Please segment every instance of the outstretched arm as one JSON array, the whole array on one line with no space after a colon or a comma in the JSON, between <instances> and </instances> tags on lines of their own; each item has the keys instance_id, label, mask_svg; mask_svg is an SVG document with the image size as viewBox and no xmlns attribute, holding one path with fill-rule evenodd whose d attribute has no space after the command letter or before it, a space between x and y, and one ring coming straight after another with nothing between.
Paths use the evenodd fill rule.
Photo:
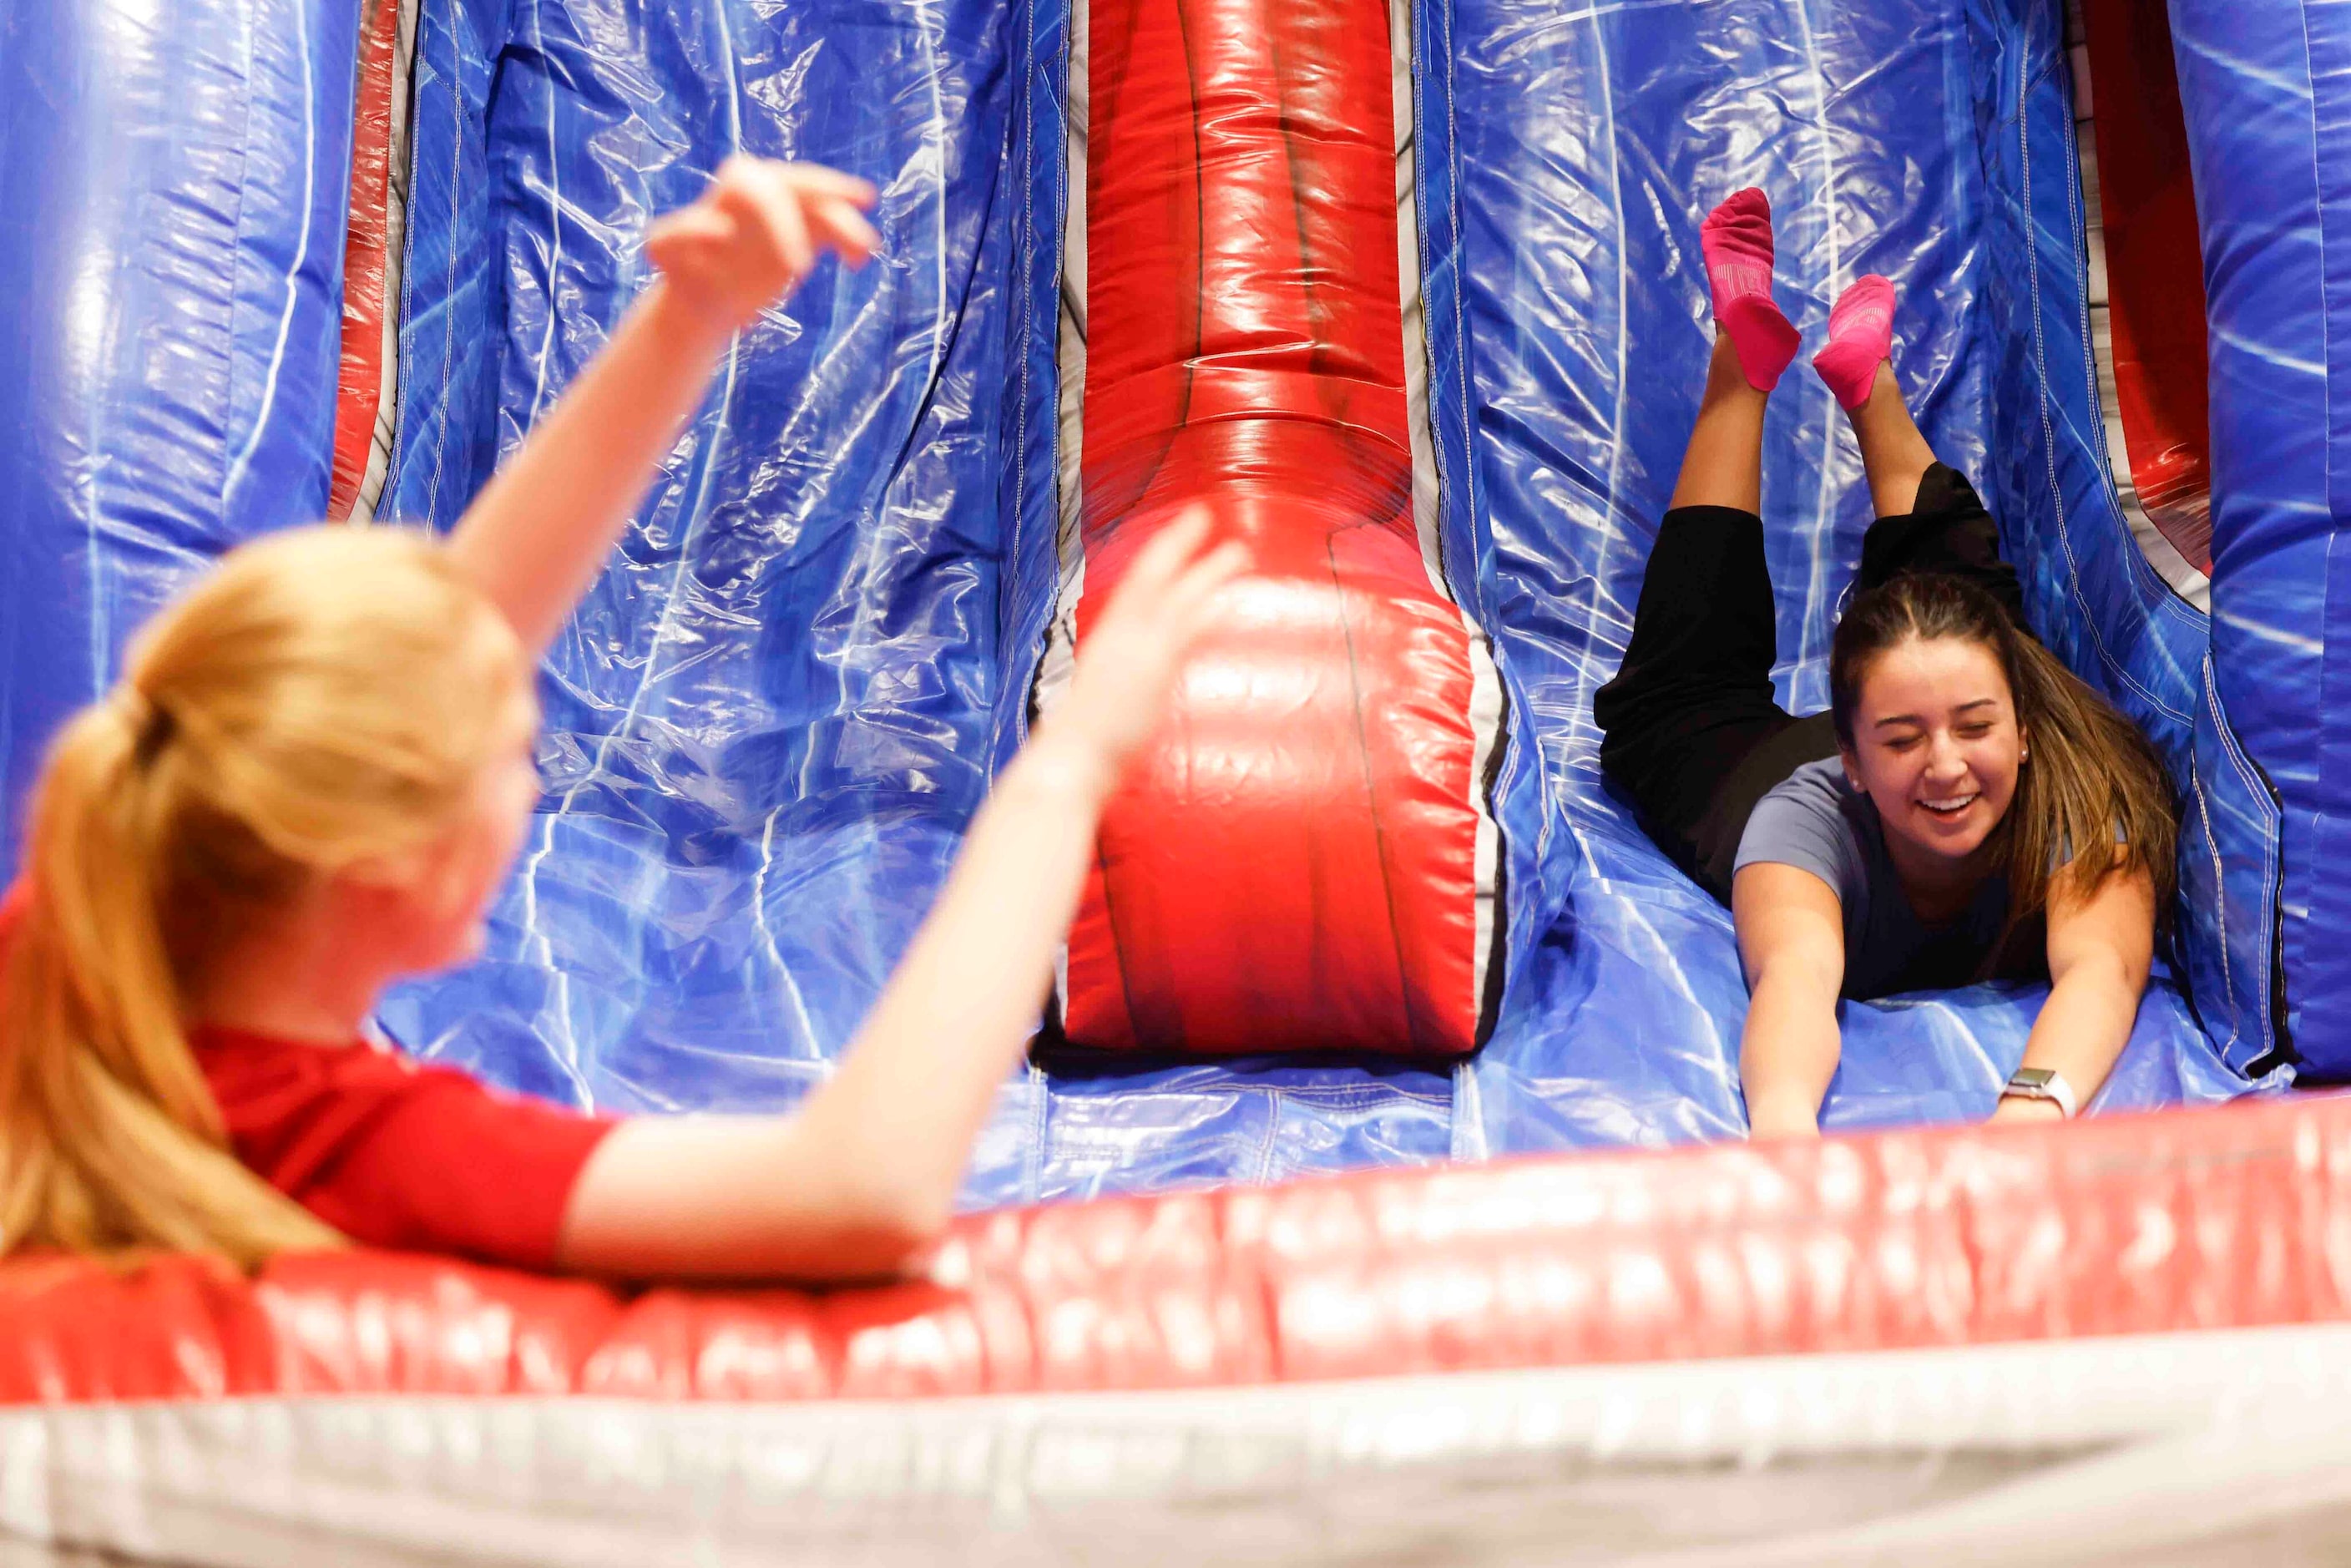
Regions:
<instances>
[{"instance_id":1,"label":"outstretched arm","mask_svg":"<svg viewBox=\"0 0 2351 1568\"><path fill-rule=\"evenodd\" d=\"M861 266L879 241L862 212L874 200L869 183L825 169L739 157L728 160L700 200L651 226L647 255L664 274L628 311L608 342L511 460L481 492L450 536L449 552L507 616L530 654L541 653L604 564L682 423L704 396L718 357L733 334L798 284L826 249Z\"/></svg>"},{"instance_id":2,"label":"outstretched arm","mask_svg":"<svg viewBox=\"0 0 2351 1568\"><path fill-rule=\"evenodd\" d=\"M2053 986L2029 1036L2022 1066L2057 1071L2086 1107L2111 1071L2131 1033L2151 967L2155 911L2152 880L2142 871L2115 873L2085 896L2073 886L2069 867L2051 879L2046 955ZM2051 1102L2004 1097L1997 1105L1994 1121L2060 1120L2061 1111Z\"/></svg>"},{"instance_id":3,"label":"outstretched arm","mask_svg":"<svg viewBox=\"0 0 2351 1568\"><path fill-rule=\"evenodd\" d=\"M1741 1039L1740 1068L1751 1133L1756 1137L1817 1136L1820 1108L1842 1052L1835 1010L1845 968L1842 911L1836 894L1816 874L1794 866L1763 862L1738 870L1733 881L1733 914L1751 998Z\"/></svg>"},{"instance_id":4,"label":"outstretched arm","mask_svg":"<svg viewBox=\"0 0 2351 1568\"><path fill-rule=\"evenodd\" d=\"M565 1268L623 1277L834 1280L889 1274L909 1264L945 1226L972 1145L999 1086L1026 1047L1083 883L1101 810L1129 759L1155 733L1185 652L1203 624L1211 598L1246 562L1237 544L1201 555L1208 524L1197 515L1169 528L1138 556L1081 649L1069 693L1004 774L972 828L948 882L837 1072L795 1115L782 1118L647 1118L622 1124L592 1155L571 1197L559 1257Z\"/></svg>"}]
</instances>

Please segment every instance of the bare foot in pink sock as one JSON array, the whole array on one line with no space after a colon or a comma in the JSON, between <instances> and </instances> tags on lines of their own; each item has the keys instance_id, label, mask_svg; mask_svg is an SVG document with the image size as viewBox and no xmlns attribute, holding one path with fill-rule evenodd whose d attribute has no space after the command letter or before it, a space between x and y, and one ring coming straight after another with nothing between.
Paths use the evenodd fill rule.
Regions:
<instances>
[{"instance_id":1,"label":"bare foot in pink sock","mask_svg":"<svg viewBox=\"0 0 2351 1568\"><path fill-rule=\"evenodd\" d=\"M1770 205L1764 192L1751 187L1734 193L1708 215L1701 226L1701 246L1717 324L1729 337L1745 377L1757 390L1771 391L1799 347L1799 334L1775 303L1771 293L1774 251Z\"/></svg>"},{"instance_id":2,"label":"bare foot in pink sock","mask_svg":"<svg viewBox=\"0 0 2351 1568\"><path fill-rule=\"evenodd\" d=\"M1813 366L1844 409L1855 409L1869 399L1880 364L1888 360L1896 293L1889 279L1871 274L1857 280L1835 302L1829 319L1829 343L1813 360Z\"/></svg>"}]
</instances>

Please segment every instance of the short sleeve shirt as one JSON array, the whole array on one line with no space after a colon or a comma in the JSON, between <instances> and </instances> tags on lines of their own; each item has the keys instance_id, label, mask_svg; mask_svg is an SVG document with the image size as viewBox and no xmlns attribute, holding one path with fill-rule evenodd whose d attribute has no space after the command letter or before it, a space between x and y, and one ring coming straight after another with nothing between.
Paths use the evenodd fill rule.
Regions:
<instances>
[{"instance_id":1,"label":"short sleeve shirt","mask_svg":"<svg viewBox=\"0 0 2351 1568\"><path fill-rule=\"evenodd\" d=\"M2005 877L1989 877L1959 916L1947 925L1928 925L1915 914L1886 848L1882 825L1874 803L1845 779L1840 759L1833 757L1802 766L1759 800L1742 832L1735 868L1761 862L1789 864L1814 873L1839 896L1846 955L1843 995L1861 1000L1906 991L1961 986L1974 980L2003 927L2009 894Z\"/></svg>"},{"instance_id":2,"label":"short sleeve shirt","mask_svg":"<svg viewBox=\"0 0 2351 1568\"><path fill-rule=\"evenodd\" d=\"M516 1267L545 1269L554 1265L566 1207L579 1175L614 1122L494 1091L455 1068L421 1064L364 1041L327 1045L206 1029L193 1040L197 1061L221 1109L235 1153L246 1166L357 1243L391 1249L443 1253Z\"/></svg>"},{"instance_id":3,"label":"short sleeve shirt","mask_svg":"<svg viewBox=\"0 0 2351 1568\"><path fill-rule=\"evenodd\" d=\"M378 1248L447 1254L515 1267L542 1269L553 1266L570 1192L590 1155L617 1123L501 1093L453 1068L421 1064L365 1041L320 1044L207 1028L192 1040L194 1055L224 1117L233 1151L248 1168L357 1243ZM27 901L22 881L0 894L0 956Z\"/></svg>"}]
</instances>

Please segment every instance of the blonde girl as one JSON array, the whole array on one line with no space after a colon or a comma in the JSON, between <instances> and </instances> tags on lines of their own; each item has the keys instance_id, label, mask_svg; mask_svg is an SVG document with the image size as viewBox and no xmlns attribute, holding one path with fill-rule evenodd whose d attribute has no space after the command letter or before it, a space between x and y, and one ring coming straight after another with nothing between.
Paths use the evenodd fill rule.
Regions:
<instances>
[{"instance_id":1,"label":"blonde girl","mask_svg":"<svg viewBox=\"0 0 2351 1568\"><path fill-rule=\"evenodd\" d=\"M833 1078L789 1117L599 1119L496 1094L453 1070L415 1066L360 1041L362 1024L391 981L467 960L535 806L533 664L603 562L728 340L831 250L856 266L874 251L870 185L828 170L736 159L698 202L653 226L646 246L663 276L444 543L402 530L301 529L234 551L138 637L119 685L58 735L33 799L23 871L0 915L0 1252L37 1247L121 1257L157 1248L214 1254L249 1268L281 1250L369 1243L632 1278L846 1278L899 1270L939 1232L994 1091L1022 1051L1080 889L1102 801L1153 728L1208 601L1245 564L1238 547L1207 550L1205 521L1188 519L1141 557L1087 642L1067 697L998 781L939 899Z\"/></svg>"}]
</instances>

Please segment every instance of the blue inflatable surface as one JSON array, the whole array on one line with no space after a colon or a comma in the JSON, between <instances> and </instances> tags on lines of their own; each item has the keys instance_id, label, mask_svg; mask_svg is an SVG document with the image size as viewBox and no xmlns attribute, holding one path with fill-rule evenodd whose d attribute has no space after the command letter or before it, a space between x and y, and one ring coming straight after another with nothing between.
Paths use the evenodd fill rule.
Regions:
<instances>
[{"instance_id":1,"label":"blue inflatable surface","mask_svg":"<svg viewBox=\"0 0 2351 1568\"><path fill-rule=\"evenodd\" d=\"M2189 796L2215 802L2189 822L2187 861L2261 862L2265 805L2239 770L2212 777L2195 751L2204 620L2164 589L2129 538L2107 476L2085 304L2080 198L2058 6L2026 2L1561 9L1545 0L1462 0L1422 10L1418 33L1424 252L1441 453L1452 560L1476 564L1458 585L1490 632L1525 724L1503 783L1520 951L1500 1028L1473 1073L1488 1149L1737 1132L1736 1040L1745 998L1725 912L1667 866L1599 782L1589 695L1618 663L1646 555L1691 423L1710 340L1695 218L1730 188L1763 185L1778 214L1781 294L1800 327L1816 334L1838 289L1864 272L1890 276L1904 295L1896 364L1938 452L1975 477L1998 516L2043 637L2155 736ZM1782 700L1801 712L1824 706L1826 636L1871 517L1855 448L1826 389L1801 373L1784 381L1767 427L1765 513L1781 599ZM2040 993L1978 989L1844 1009L1844 1052L1824 1121L1845 1127L1980 1113L2020 1054ZM2156 988L2103 1103L2109 1107L2227 1094L2273 1064L2262 922L2226 920L2213 879L2194 862L2180 946L2221 1061L2176 987ZM2262 887L2224 890L2258 906Z\"/></svg>"},{"instance_id":2,"label":"blue inflatable surface","mask_svg":"<svg viewBox=\"0 0 2351 1568\"><path fill-rule=\"evenodd\" d=\"M858 275L827 269L737 343L616 559L547 664L546 803L480 966L397 996L383 1015L395 1039L512 1086L619 1111L787 1105L829 1071L932 897L993 769L1017 743L1056 579L1056 334L1066 187L1067 0L841 0L788 9L735 0L433 0L420 21L397 443L381 514L446 528L645 285L641 233L736 149L837 163L877 180L887 257ZM1697 397L1707 339L1697 214L1735 184L1762 183L1781 214L1782 299L1809 330L1853 276L1885 271L1906 293L1899 368L1930 435L1999 513L2043 634L2156 737L2187 800L2178 967L2153 989L2102 1109L2217 1099L2283 1081L2275 1015L2277 808L2220 717L2209 628L2147 569L2116 508L2095 399L2068 85L2055 0L1562 6L1554 0L1426 0L1411 18L1420 254L1447 561L1455 591L1490 636L1513 709L1499 796L1508 861L1508 992L1491 1045L1451 1073L1269 1060L1112 1069L1030 1066L1006 1086L964 1197L982 1205L1517 1151L1732 1135L1743 1129L1735 1051L1744 997L1725 915L1667 866L1599 783L1589 695L1611 672ZM0 466L14 509L0 744L14 792L55 718L103 683L129 625L223 544L323 507L350 93L350 30L266 5L200 10L132 47L63 13L12 23L3 278L33 302L11 321L29 373L0 391ZM2020 1054L2041 992L1991 987L1848 1008L1832 1126L1979 1116ZM1819 706L1826 633L1868 520L1856 455L1825 391L1798 373L1774 402L1766 462L1788 701ZM70 113L43 84L83 82Z\"/></svg>"},{"instance_id":3,"label":"blue inflatable surface","mask_svg":"<svg viewBox=\"0 0 2351 1568\"><path fill-rule=\"evenodd\" d=\"M549 807L501 915L496 961L403 998L386 1019L406 1042L522 1087L621 1109L788 1102L841 1050L931 894L990 768L1014 742L1054 582L1055 320L1066 188L1066 5L844 4L810 15L661 5L623 28L592 7L472 3L427 16L394 510L444 526L643 283L636 235L735 147L837 162L881 182L890 262L862 276L826 274L738 349L616 567L549 664ZM1851 277L1883 270L1907 292L1902 371L1931 436L1994 500L2050 640L2154 732L2195 798L2181 951L2206 1026L2173 981L2158 985L2104 1106L2223 1098L2273 1065L2265 921L2221 917L2267 896L2209 869L2262 862L2267 799L2199 751L2206 625L2144 566L2109 488L2089 350L2070 105L2055 6L1996 1L1562 10L1549 0L1458 0L1415 19L1421 236L1445 515L1455 586L1492 636L1518 717L1500 789L1510 859L1510 986L1493 1044L1454 1075L1268 1061L1081 1072L1034 1068L1007 1090L966 1197L987 1203L1454 1155L1736 1134L1740 980L1726 916L1666 865L1598 783L1589 694L1614 668L1650 538L1694 411L1707 340L1695 216L1734 184L1763 183L1782 214L1783 294L1808 327ZM2021 1053L2040 992L1982 988L1846 1009L1846 1055L1826 1113L1841 1127L1981 1114ZM1825 391L1799 376L1775 403L1767 463L1790 702L1820 706L1826 631L1868 517L1856 455Z\"/></svg>"},{"instance_id":4,"label":"blue inflatable surface","mask_svg":"<svg viewBox=\"0 0 2351 1568\"><path fill-rule=\"evenodd\" d=\"M418 43L412 228L402 353L403 417L381 513L444 527L591 353L647 277L637 241L648 216L691 200L719 160L737 151L825 162L875 177L890 255L860 275L828 267L736 345L619 556L548 660L544 812L496 919L497 957L455 981L422 989L386 1012L396 1038L549 1096L626 1109L774 1104L800 1093L852 1030L944 874L962 826L984 792L998 666L997 482L1009 235L1002 162L1007 93L1002 5L977 0L915 6L871 0L815 9L456 3L425 7Z\"/></svg>"},{"instance_id":5,"label":"blue inflatable surface","mask_svg":"<svg viewBox=\"0 0 2351 1568\"><path fill-rule=\"evenodd\" d=\"M2351 514L2351 369L2338 349L2351 325L2351 18L2340 6L2292 3L2249 6L2220 0L2173 0L2174 44L2193 163L2210 328L2213 502L2213 644L2218 688L2227 713L2283 805L2283 950L2295 1041L2314 1077L2351 1079L2351 549L2345 529Z\"/></svg>"},{"instance_id":6,"label":"blue inflatable surface","mask_svg":"<svg viewBox=\"0 0 2351 1568\"><path fill-rule=\"evenodd\" d=\"M129 632L224 547L262 530L315 519L327 507L355 84L357 9L312 0L180 0L152 16L114 5L37 4L10 7L0 39L0 857L13 866L26 794L51 730L110 684Z\"/></svg>"}]
</instances>

